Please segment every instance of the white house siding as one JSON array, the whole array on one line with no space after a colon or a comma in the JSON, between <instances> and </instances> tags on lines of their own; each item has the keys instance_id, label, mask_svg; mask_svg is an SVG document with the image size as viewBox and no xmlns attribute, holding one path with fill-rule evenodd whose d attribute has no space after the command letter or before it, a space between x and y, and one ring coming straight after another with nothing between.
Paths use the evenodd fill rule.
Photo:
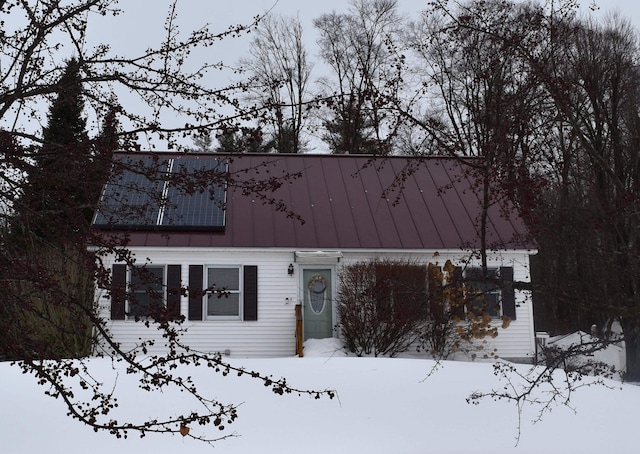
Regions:
<instances>
[{"instance_id":1,"label":"white house siding","mask_svg":"<svg viewBox=\"0 0 640 454\"><path fill-rule=\"evenodd\" d=\"M146 258L154 265L181 265L183 286L188 283L189 265L256 265L258 269L258 321L184 321L184 327L188 328L183 341L193 349L206 352L228 352L231 356L246 357L270 357L293 356L295 352L295 305L299 299L298 290L300 263L294 263L294 250L272 250L268 251L233 249L229 250L194 248L147 248L132 249L140 262ZM523 360L532 358L535 348L532 305L529 292L517 290L516 295L516 318L507 329L498 328L498 338L488 340L485 350L490 351L496 348L498 357ZM469 256L461 251L439 251L437 256L431 251L372 251L344 250L339 263L329 263L338 270L343 265L373 258L404 258L423 263L437 262L443 265L448 258L458 265ZM132 349L143 338L157 337L159 341L152 351L162 351L162 342L157 330L153 326L147 330L143 324L128 320L123 321L117 320L109 323L113 337L126 349ZM515 281L530 282L528 251L503 251L490 257L489 266L513 266ZM108 319L110 315L110 300L102 298L103 315ZM183 296L181 300L181 313L186 317L188 313L188 298ZM293 262L295 271L293 276L288 276L287 269Z\"/></svg>"},{"instance_id":2,"label":"white house siding","mask_svg":"<svg viewBox=\"0 0 640 454\"><path fill-rule=\"evenodd\" d=\"M293 252L227 251L190 248L162 249L145 248L139 250L132 248L139 262L148 257L151 263L157 265L181 265L183 287L188 284L189 265L254 265L258 267L258 321L185 321L183 326L188 329L182 340L193 349L206 352L227 352L232 356L244 357L248 356L257 357L291 356L295 354L295 309L297 285L297 276L289 277L286 270L293 259ZM155 328L146 329L143 323L127 320L110 321L110 329L113 336L127 350L133 348L141 337L159 339L152 352L163 350L160 336ZM110 299L102 298L103 315L108 319L110 315ZM183 296L181 300L181 312L186 318L188 314L188 298Z\"/></svg>"}]
</instances>

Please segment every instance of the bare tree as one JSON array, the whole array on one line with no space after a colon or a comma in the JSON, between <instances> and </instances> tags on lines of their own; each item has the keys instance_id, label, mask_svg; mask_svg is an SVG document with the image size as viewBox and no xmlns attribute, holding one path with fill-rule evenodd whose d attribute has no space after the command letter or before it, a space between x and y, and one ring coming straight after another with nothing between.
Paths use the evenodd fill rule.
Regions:
<instances>
[{"instance_id":1,"label":"bare tree","mask_svg":"<svg viewBox=\"0 0 640 454\"><path fill-rule=\"evenodd\" d=\"M394 128L387 123L384 107L386 100L380 93L395 92L402 81L399 72L402 67L396 64L395 44L401 21L397 11L397 0L352 0L349 14L330 13L315 19L314 24L321 34L318 42L321 56L331 69L332 75L321 80L322 94L327 99L326 106L333 115L323 123L325 131L323 138L328 144L333 153L362 153L387 154L390 149L390 132Z\"/></svg>"},{"instance_id":2,"label":"bare tree","mask_svg":"<svg viewBox=\"0 0 640 454\"><path fill-rule=\"evenodd\" d=\"M535 60L538 70L546 76L547 87L576 142L576 147L567 167L567 188L558 187L559 209L563 207L571 214L573 231L565 229L572 239L570 252L556 262L566 273L565 283L571 287L559 286L553 309L560 318L558 326L584 329L590 323L597 323L606 333L608 321L619 320L623 327L627 356L627 378L635 379L640 376L640 303L637 296L637 282L640 275L640 238L635 227L640 221L637 217L639 162L637 150L638 139L639 73L635 62L639 54L637 33L627 21L613 15L606 23L577 23L567 30L565 43L559 44L553 59L545 63ZM556 218L566 225L567 219Z\"/></svg>"},{"instance_id":3,"label":"bare tree","mask_svg":"<svg viewBox=\"0 0 640 454\"><path fill-rule=\"evenodd\" d=\"M440 87L446 87L437 98L440 115L418 116L405 109L401 112L436 140L447 153L471 155L491 164L484 169L498 185L490 186L510 197L520 208L539 241L543 281L533 286L555 285L546 289L546 295L554 294L554 311L565 317L554 326L564 330L589 329L593 322L605 327L604 337L593 342L589 350L601 349L619 338L607 337L605 321L618 320L623 326L627 357L627 378L634 380L640 375L639 338L640 303L637 298L638 266L637 206L638 196L638 108L637 33L627 22L615 17L607 23L597 24L577 19L573 2L546 5L472 1L451 10L446 2L432 2L435 23L444 22L436 28L445 32L440 48L446 49L447 59L439 59L436 76L446 67L445 78L432 78L427 83L430 95ZM533 369L526 390L518 391L516 400L527 396L532 386L550 382ZM423 40L419 51L431 49L434 41ZM450 58L459 46L464 52L455 60ZM569 395L577 382L571 380L568 385ZM475 51L483 49L482 58L477 60ZM576 349L568 355L583 354ZM563 365L556 361L550 369ZM487 43L494 52L486 53ZM450 61L457 62L457 66L444 64Z\"/></svg>"},{"instance_id":4,"label":"bare tree","mask_svg":"<svg viewBox=\"0 0 640 454\"><path fill-rule=\"evenodd\" d=\"M265 109L261 119L269 128L275 151L281 153L301 153L305 147L303 133L306 123L308 110L305 106L312 66L308 61L303 41L303 30L299 19L272 15L268 15L261 22L256 31L256 35L251 44L248 57L239 62L249 76L247 84L250 95L249 99Z\"/></svg>"},{"instance_id":5,"label":"bare tree","mask_svg":"<svg viewBox=\"0 0 640 454\"><path fill-rule=\"evenodd\" d=\"M464 161L477 184L482 206L481 215L477 220L481 246L480 251L484 268L486 268L486 251L496 246L486 235L488 209L493 205L502 204L507 200L518 203L522 191L531 185L520 185L520 181L531 178L530 163L535 156L538 126L549 119L545 114L550 104L536 77L526 70L525 62L504 41L504 34L516 36L522 33L521 24L517 19L519 6L498 1L470 2L447 15L436 8L423 14L421 20L412 24L406 33L416 76L423 79L416 87L416 94L398 110L409 127L420 131L428 145L426 152L471 158ZM464 20L466 27L457 26L458 22Z\"/></svg>"},{"instance_id":6,"label":"bare tree","mask_svg":"<svg viewBox=\"0 0 640 454\"><path fill-rule=\"evenodd\" d=\"M207 25L185 34L177 27L178 10L175 1L170 7L165 25L165 36L158 46L149 48L136 55L116 54L107 42L91 47L87 39L87 28L92 21L105 16L117 16L120 12L117 0L78 0L71 2L48 0L43 1L5 1L0 4L0 15L12 18L4 23L16 24L15 28L4 28L0 45L3 62L0 72L0 118L5 128L22 137L38 141L37 135L24 126L29 118L38 118L42 100L56 92L56 84L65 68L62 56L71 55L79 62L81 81L87 89L86 97L87 109L94 112L99 119L118 98L122 107L121 122L128 133L165 140L169 147L177 146L182 133L193 130L196 125L201 129L214 127L240 112L229 113L228 107L238 107L235 94L240 85L218 86L210 84L211 79L203 77L211 71L225 69L224 64L198 61L195 56L201 49L212 48L223 39L237 36L255 27L259 18L253 18L250 24L233 26L222 32L215 32ZM168 115L179 118L180 122L163 122ZM227 107L224 117L219 112L221 106Z\"/></svg>"}]
</instances>

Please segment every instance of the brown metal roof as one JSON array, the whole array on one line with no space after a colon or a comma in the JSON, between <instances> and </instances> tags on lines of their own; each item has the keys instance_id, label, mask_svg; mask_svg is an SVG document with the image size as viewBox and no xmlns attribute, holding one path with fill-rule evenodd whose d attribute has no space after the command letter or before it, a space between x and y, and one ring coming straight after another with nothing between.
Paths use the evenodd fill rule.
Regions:
<instances>
[{"instance_id":1,"label":"brown metal roof","mask_svg":"<svg viewBox=\"0 0 640 454\"><path fill-rule=\"evenodd\" d=\"M229 164L229 173L259 180L301 172L301 177L290 179L278 189L267 194L304 221L275 209L275 205L263 202L255 194L245 195L237 188L229 187L227 191L226 224L223 232L182 231L178 232L135 231L131 233L129 246L288 248L319 250L336 249L451 249L478 247L480 205L466 166L453 159L443 158L417 158L397 157L373 159L366 156L342 155L245 155L233 156ZM526 239L526 226L513 210L495 205L489 211L488 243L495 248L526 249L536 247ZM203 159L221 155L199 155Z\"/></svg>"}]
</instances>

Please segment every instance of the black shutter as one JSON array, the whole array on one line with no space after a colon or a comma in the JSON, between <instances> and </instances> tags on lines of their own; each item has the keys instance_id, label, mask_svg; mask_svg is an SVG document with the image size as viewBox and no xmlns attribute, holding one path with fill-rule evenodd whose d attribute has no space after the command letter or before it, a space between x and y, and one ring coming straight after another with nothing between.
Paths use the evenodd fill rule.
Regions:
<instances>
[{"instance_id":1,"label":"black shutter","mask_svg":"<svg viewBox=\"0 0 640 454\"><path fill-rule=\"evenodd\" d=\"M510 318L512 320L516 320L516 313L515 294L513 286L514 274L513 267L500 267L501 295L503 315Z\"/></svg>"},{"instance_id":2,"label":"black shutter","mask_svg":"<svg viewBox=\"0 0 640 454\"><path fill-rule=\"evenodd\" d=\"M445 303L443 297L443 282L442 267L430 263L427 265L428 285L428 297L430 318L437 323L441 323L443 321L445 313Z\"/></svg>"},{"instance_id":3,"label":"black shutter","mask_svg":"<svg viewBox=\"0 0 640 454\"><path fill-rule=\"evenodd\" d=\"M127 267L123 264L115 264L112 268L112 278L111 299L111 320L125 320L125 315L126 284L126 273Z\"/></svg>"},{"instance_id":4,"label":"black shutter","mask_svg":"<svg viewBox=\"0 0 640 454\"><path fill-rule=\"evenodd\" d=\"M452 316L461 320L465 320L465 309L466 297L464 291L463 268L459 266L455 266L453 273L449 280L448 284L450 287L450 294L452 299L449 303L453 306L449 308Z\"/></svg>"},{"instance_id":5,"label":"black shutter","mask_svg":"<svg viewBox=\"0 0 640 454\"><path fill-rule=\"evenodd\" d=\"M167 306L168 316L170 320L174 320L180 318L180 303L182 291L181 290L181 265L167 265Z\"/></svg>"},{"instance_id":6,"label":"black shutter","mask_svg":"<svg viewBox=\"0 0 640 454\"><path fill-rule=\"evenodd\" d=\"M203 320L203 297L204 293L203 280L203 265L190 265L189 268L188 302L188 320Z\"/></svg>"},{"instance_id":7,"label":"black shutter","mask_svg":"<svg viewBox=\"0 0 640 454\"><path fill-rule=\"evenodd\" d=\"M244 266L244 272L243 305L244 321L256 321L258 318L258 281L257 266Z\"/></svg>"},{"instance_id":8,"label":"black shutter","mask_svg":"<svg viewBox=\"0 0 640 454\"><path fill-rule=\"evenodd\" d=\"M453 277L452 282L457 284L458 285L462 285L463 279L463 268L459 266L456 266L453 273Z\"/></svg>"}]
</instances>

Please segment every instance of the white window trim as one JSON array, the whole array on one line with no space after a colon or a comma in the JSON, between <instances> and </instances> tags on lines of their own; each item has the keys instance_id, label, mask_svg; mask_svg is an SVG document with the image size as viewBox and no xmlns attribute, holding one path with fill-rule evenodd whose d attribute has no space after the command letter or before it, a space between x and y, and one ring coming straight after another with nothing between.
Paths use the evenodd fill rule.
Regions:
<instances>
[{"instance_id":1,"label":"white window trim","mask_svg":"<svg viewBox=\"0 0 640 454\"><path fill-rule=\"evenodd\" d=\"M238 270L238 290L230 293L234 294L238 294L238 315L218 316L212 316L208 315L208 310L209 296L213 293L209 291L206 292L203 299L203 320L208 321L244 321L243 307L244 293L243 291L244 287L243 266L235 264L211 264L207 265L204 265L204 276L205 280L204 284L207 289L210 285L209 280L209 269L234 268Z\"/></svg>"}]
</instances>

